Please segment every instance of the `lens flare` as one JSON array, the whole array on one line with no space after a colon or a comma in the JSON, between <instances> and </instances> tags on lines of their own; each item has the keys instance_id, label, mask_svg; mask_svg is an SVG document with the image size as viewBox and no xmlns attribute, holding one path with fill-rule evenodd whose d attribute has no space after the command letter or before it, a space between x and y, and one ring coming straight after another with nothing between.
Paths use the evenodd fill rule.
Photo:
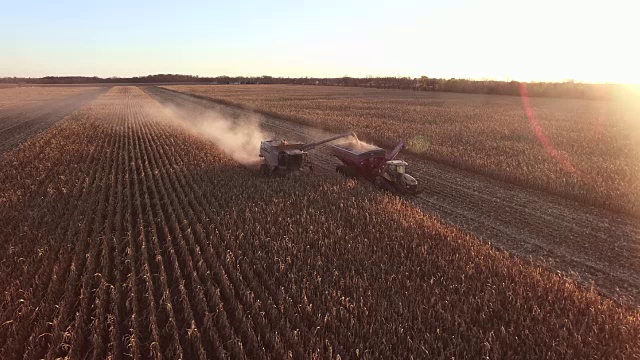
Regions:
<instances>
[{"instance_id":1,"label":"lens flare","mask_svg":"<svg viewBox=\"0 0 640 360\"><path fill-rule=\"evenodd\" d=\"M543 129L540 125L535 115L534 109L531 105L526 84L521 82L520 87L520 95L524 110L529 120L532 129L535 135L547 154L557 161L566 171L577 174L578 170L573 165L568 157L564 154L556 149L545 134Z\"/></svg>"}]
</instances>

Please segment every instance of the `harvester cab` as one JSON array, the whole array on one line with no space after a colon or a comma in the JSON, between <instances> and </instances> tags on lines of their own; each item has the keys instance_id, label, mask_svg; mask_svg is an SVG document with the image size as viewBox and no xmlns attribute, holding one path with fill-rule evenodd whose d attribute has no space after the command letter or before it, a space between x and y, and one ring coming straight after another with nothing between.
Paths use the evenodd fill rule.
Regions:
<instances>
[{"instance_id":1,"label":"harvester cab","mask_svg":"<svg viewBox=\"0 0 640 360\"><path fill-rule=\"evenodd\" d=\"M270 174L272 172L277 172L286 173L301 169L306 161L307 153L301 149L305 144L295 142L291 143L284 140L269 140L261 142L259 157L260 155L264 160L260 168L262 173L266 175Z\"/></svg>"}]
</instances>

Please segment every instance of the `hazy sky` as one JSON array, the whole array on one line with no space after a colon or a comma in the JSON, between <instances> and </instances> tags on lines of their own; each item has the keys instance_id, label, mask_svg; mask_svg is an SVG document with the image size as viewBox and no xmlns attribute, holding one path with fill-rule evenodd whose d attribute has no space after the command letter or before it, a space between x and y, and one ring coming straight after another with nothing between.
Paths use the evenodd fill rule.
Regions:
<instances>
[{"instance_id":1,"label":"hazy sky","mask_svg":"<svg viewBox=\"0 0 640 360\"><path fill-rule=\"evenodd\" d=\"M580 81L640 83L640 52L638 46L640 6L631 1L518 0L452 1L298 1L294 0L246 1L18 1L0 0L0 76L89 75L122 77L160 73L176 73L206 76L231 75L314 76L322 77L351 76L415 76L512 79L517 80L556 80L575 79Z\"/></svg>"}]
</instances>

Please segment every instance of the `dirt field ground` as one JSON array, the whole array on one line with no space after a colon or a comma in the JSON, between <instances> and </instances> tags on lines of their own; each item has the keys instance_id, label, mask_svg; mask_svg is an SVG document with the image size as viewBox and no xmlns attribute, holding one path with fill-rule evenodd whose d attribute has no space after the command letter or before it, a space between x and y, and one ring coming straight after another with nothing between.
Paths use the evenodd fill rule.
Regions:
<instances>
[{"instance_id":1,"label":"dirt field ground","mask_svg":"<svg viewBox=\"0 0 640 360\"><path fill-rule=\"evenodd\" d=\"M570 280L507 254L422 212L412 204L367 185L330 175L331 165L322 151L313 159L327 169L313 176L268 179L228 157L214 143L192 134L189 114L246 119L244 112L159 89L116 86L48 130L0 157L0 358L112 358L116 359L175 358L332 358L632 358L640 352L640 314L637 309L610 300ZM550 222L537 225L556 229L555 235L572 228L556 221L556 212L577 211L543 197L533 204L534 195L508 188L497 194L477 177L463 178L462 173L415 162L422 176L433 175L431 197L415 199L421 207L429 205L447 220L455 205L470 230L485 222L505 226L504 215L473 209L480 200L495 207L518 194L524 207L551 205ZM261 124L279 134L315 138L318 130L267 117ZM608 234L633 230L608 219ZM578 229L586 229L590 219L577 219ZM542 212L531 211L520 216L543 216ZM524 211L511 201L513 214Z\"/></svg>"},{"instance_id":2,"label":"dirt field ground","mask_svg":"<svg viewBox=\"0 0 640 360\"><path fill-rule=\"evenodd\" d=\"M640 216L640 139L640 107L637 101L610 102L562 99L524 98L504 96L310 86L264 85L240 86L171 86L167 88L246 106L264 113L337 132L354 129L362 138L391 147L399 139L409 140L411 151L429 159L520 185L540 189L591 204Z\"/></svg>"}]
</instances>

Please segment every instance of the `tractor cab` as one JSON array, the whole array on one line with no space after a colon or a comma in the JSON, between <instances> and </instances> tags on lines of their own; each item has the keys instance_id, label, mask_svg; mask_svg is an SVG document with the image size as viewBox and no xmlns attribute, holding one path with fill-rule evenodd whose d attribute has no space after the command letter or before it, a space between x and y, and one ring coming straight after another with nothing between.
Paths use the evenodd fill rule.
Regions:
<instances>
[{"instance_id":1,"label":"tractor cab","mask_svg":"<svg viewBox=\"0 0 640 360\"><path fill-rule=\"evenodd\" d=\"M402 176L406 171L406 166L408 165L405 161L397 160L392 160L386 162L384 171L386 175L388 175L392 178L397 178L395 177Z\"/></svg>"},{"instance_id":2,"label":"tractor cab","mask_svg":"<svg viewBox=\"0 0 640 360\"><path fill-rule=\"evenodd\" d=\"M412 176L406 173L406 168L408 164L404 161L400 160L391 160L386 162L382 176L388 181L394 184L398 188L408 191L414 191L417 187L417 180Z\"/></svg>"}]
</instances>

